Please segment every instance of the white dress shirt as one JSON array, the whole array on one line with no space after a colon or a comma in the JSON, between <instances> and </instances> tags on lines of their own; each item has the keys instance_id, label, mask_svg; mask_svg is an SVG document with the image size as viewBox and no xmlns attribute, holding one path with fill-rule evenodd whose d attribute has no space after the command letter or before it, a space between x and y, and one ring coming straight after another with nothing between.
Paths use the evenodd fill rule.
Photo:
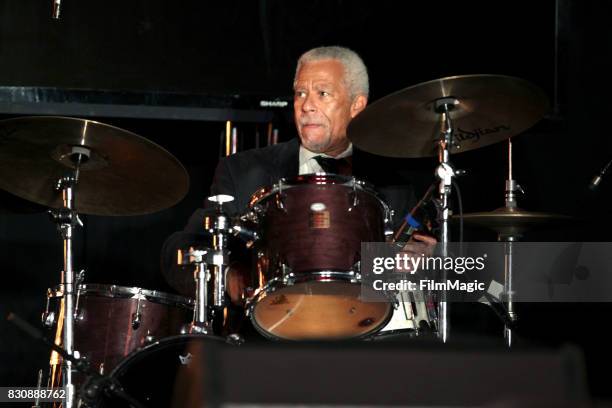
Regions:
<instances>
[{"instance_id":1,"label":"white dress shirt","mask_svg":"<svg viewBox=\"0 0 612 408\"><path fill-rule=\"evenodd\" d=\"M351 142L347 148L347 149L337 156L333 157L325 154L317 153L312 152L308 150L301 145L299 149L299 175L316 173L319 172L325 172L314 158L314 157L318 156L329 157L337 159L348 157L352 156L353 147Z\"/></svg>"}]
</instances>

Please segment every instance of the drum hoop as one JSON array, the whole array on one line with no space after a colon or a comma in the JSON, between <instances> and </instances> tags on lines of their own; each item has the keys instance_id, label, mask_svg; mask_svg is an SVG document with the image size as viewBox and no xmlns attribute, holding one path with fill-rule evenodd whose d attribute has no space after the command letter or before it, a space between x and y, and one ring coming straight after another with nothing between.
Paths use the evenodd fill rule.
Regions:
<instances>
[{"instance_id":1,"label":"drum hoop","mask_svg":"<svg viewBox=\"0 0 612 408\"><path fill-rule=\"evenodd\" d=\"M388 212L388 206L380 197L379 193L375 190L373 185L365 181L362 181L354 177L345 176L325 173L303 174L291 179L287 179L281 178L278 182L271 185L262 187L252 194L249 204L249 208L253 208L268 198L283 190L306 185L342 185L362 191L371 195L382 205L386 215Z\"/></svg>"},{"instance_id":2,"label":"drum hoop","mask_svg":"<svg viewBox=\"0 0 612 408\"><path fill-rule=\"evenodd\" d=\"M267 331L259 325L255 318L255 308L261 299L270 293L268 290L261 290L247 300L246 309L247 316L258 333L268 340L279 341L293 341L275 335ZM389 323L393 315L393 305L389 303L389 312L383 322L375 328L368 332L360 335L335 339L325 339L325 341L360 340L367 339L375 335ZM289 286L282 283L282 281L277 281L276 284L280 284L284 287ZM277 285L267 285L267 289L271 287Z\"/></svg>"},{"instance_id":3,"label":"drum hoop","mask_svg":"<svg viewBox=\"0 0 612 408\"><path fill-rule=\"evenodd\" d=\"M294 282L288 284L283 278L277 277L273 278L261 288L255 291L255 293L246 300L246 310L248 315L251 312L254 306L264 297L278 289L312 281L315 282L324 280L317 280L299 279L302 278L306 278L313 275L321 277L327 282L341 282L353 284L357 284L361 283L361 279L360 274L354 271L319 270L321 271L316 271L299 273L292 279L298 279Z\"/></svg>"},{"instance_id":4,"label":"drum hoop","mask_svg":"<svg viewBox=\"0 0 612 408\"><path fill-rule=\"evenodd\" d=\"M79 284L77 289L80 295L92 295L102 297L125 299L135 299L151 301L151 302L169 305L182 306L188 308L192 308L194 303L193 299L177 295L167 293L155 290L150 290L137 287L129 287L107 284ZM63 286L60 284L49 290L50 297L63 297Z\"/></svg>"},{"instance_id":5,"label":"drum hoop","mask_svg":"<svg viewBox=\"0 0 612 408\"><path fill-rule=\"evenodd\" d=\"M204 339L217 342L221 344L229 345L226 338L212 335L190 334L182 334L162 338L143 347L135 349L124 358L121 361L118 365L114 367L110 374L111 379L131 364L139 356L146 356L151 354L151 350L153 350L176 343L180 343L179 339L186 342L192 339Z\"/></svg>"}]
</instances>

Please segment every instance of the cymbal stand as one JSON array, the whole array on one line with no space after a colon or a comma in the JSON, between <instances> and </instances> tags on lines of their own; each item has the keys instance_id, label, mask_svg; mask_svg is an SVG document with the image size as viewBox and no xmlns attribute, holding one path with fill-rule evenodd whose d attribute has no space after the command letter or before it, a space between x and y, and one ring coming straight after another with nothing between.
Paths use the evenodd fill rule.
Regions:
<instances>
[{"instance_id":1,"label":"cymbal stand","mask_svg":"<svg viewBox=\"0 0 612 408\"><path fill-rule=\"evenodd\" d=\"M518 317L515 311L513 299L514 295L513 286L513 243L521 237L520 232L510 232L504 233L500 232L498 235L498 242L505 242L504 259L504 290L502 294L502 299L505 304L506 313L510 322L515 323ZM520 185L513 178L513 165L512 141L510 137L508 140L508 178L505 183L505 207L513 209L517 208L517 199L518 192L525 194ZM507 346L511 347L513 343L513 330L507 323L504 327L504 338Z\"/></svg>"},{"instance_id":2,"label":"cymbal stand","mask_svg":"<svg viewBox=\"0 0 612 408\"><path fill-rule=\"evenodd\" d=\"M185 266L189 265L195 267L194 274L195 285L196 287L194 313L192 322L182 331L188 333L208 334L212 334L212 326L208 319L208 300L209 296L208 289L208 283L210 276L207 266L207 258L209 254L208 249L198 249L191 247L187 250L179 250L178 264Z\"/></svg>"},{"instance_id":3,"label":"cymbal stand","mask_svg":"<svg viewBox=\"0 0 612 408\"><path fill-rule=\"evenodd\" d=\"M75 275L73 265L73 232L77 225L84 226L76 211L76 189L78 181L80 165L88 160L90 154L90 150L81 146L74 146L70 155L71 160L74 164L74 169L58 180L56 187L56 191L62 191L63 207L48 212L57 226L63 241L63 262L64 266L60 282L63 286L62 308L63 329L62 337L63 347L68 355L75 355L74 344L74 313ZM75 387L73 381L73 372L71 359L63 359L62 372L63 384L66 389L65 408L71 408L75 407Z\"/></svg>"},{"instance_id":4,"label":"cymbal stand","mask_svg":"<svg viewBox=\"0 0 612 408\"><path fill-rule=\"evenodd\" d=\"M450 214L450 198L452 190L452 180L456 173L449 161L450 151L453 141L454 130L450 113L460 101L453 97L439 98L434 103L434 110L441 115L441 119L443 130L440 138L438 141L438 154L439 164L435 171L436 177L440 180L438 192L439 196L439 221L441 228L440 238L441 252L441 256L444 257L448 255L448 246L450 238L449 222ZM439 292L438 307L438 335L441 341L446 343L450 334L449 307L447 300L447 292L444 290ZM446 282L447 275L445 270L442 270L440 275L443 282Z\"/></svg>"},{"instance_id":5,"label":"cymbal stand","mask_svg":"<svg viewBox=\"0 0 612 408\"><path fill-rule=\"evenodd\" d=\"M208 265L214 278L213 303L214 307L222 307L226 306L225 297L226 278L225 274L229 261L229 247L228 249L229 236L232 232L233 228L230 217L223 211L223 204L233 201L234 197L227 195L216 195L208 198L209 201L217 203L217 208L215 216L211 217L205 217L204 226L212 236L213 240L213 251L209 259Z\"/></svg>"},{"instance_id":6,"label":"cymbal stand","mask_svg":"<svg viewBox=\"0 0 612 408\"><path fill-rule=\"evenodd\" d=\"M193 320L188 329L188 333L213 334L212 323L209 319L209 312L214 307L221 308L226 306L225 295L226 279L225 274L229 261L228 237L232 230L231 221L222 208L224 203L233 201L233 197L225 195L210 196L208 200L218 204L215 215L204 217L203 224L205 230L212 235L213 248L206 248L196 249L192 247L185 251L179 251L179 265L195 265L194 277L196 285L196 301ZM209 298L208 281L213 280L212 304L209 305Z\"/></svg>"}]
</instances>

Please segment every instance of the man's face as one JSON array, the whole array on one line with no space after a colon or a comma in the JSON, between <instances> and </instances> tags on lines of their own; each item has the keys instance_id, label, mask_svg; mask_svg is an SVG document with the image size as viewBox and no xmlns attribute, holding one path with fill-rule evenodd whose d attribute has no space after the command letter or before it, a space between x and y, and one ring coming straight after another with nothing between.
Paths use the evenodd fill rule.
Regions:
<instances>
[{"instance_id":1,"label":"man's face","mask_svg":"<svg viewBox=\"0 0 612 408\"><path fill-rule=\"evenodd\" d=\"M365 108L368 99L364 96L358 96L351 101L348 89L344 80L344 67L339 61L330 59L306 63L302 65L297 74L294 86L294 114L297 130L303 146L310 151L335 156L343 152L348 146L349 142L346 135L347 126L352 118Z\"/></svg>"}]
</instances>

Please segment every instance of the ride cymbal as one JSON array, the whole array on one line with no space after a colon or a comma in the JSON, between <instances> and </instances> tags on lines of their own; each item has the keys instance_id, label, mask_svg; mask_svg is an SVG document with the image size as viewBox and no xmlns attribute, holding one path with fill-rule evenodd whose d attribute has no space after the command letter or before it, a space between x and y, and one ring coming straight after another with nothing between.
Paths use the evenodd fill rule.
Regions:
<instances>
[{"instance_id":1,"label":"ride cymbal","mask_svg":"<svg viewBox=\"0 0 612 408\"><path fill-rule=\"evenodd\" d=\"M548 108L548 99L540 88L523 79L499 75L462 75L433 80L409 87L382 98L370 105L350 122L348 129L348 137L359 148L371 153L389 157L404 158L430 157L437 154L437 142L443 129L442 114L436 111L436 101L442 98L452 98L457 101L450 113L455 131L451 153L457 153L483 147L507 139L528 129L543 117Z\"/></svg>"}]
</instances>

